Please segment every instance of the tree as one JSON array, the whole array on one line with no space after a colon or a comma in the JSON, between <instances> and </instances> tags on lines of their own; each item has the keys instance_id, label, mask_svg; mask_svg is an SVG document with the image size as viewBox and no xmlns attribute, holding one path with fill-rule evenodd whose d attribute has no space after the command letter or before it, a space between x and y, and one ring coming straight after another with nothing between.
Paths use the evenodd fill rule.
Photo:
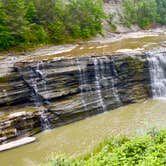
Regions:
<instances>
[{"instance_id":1,"label":"tree","mask_svg":"<svg viewBox=\"0 0 166 166\"><path fill-rule=\"evenodd\" d=\"M134 1L130 0L126 0L123 2L124 14L125 20L124 22L127 27L130 27L132 23L133 24L137 24L137 5Z\"/></svg>"},{"instance_id":2,"label":"tree","mask_svg":"<svg viewBox=\"0 0 166 166\"><path fill-rule=\"evenodd\" d=\"M104 14L102 6L103 1L101 0L46 0L0 0L0 48L6 48L12 46L22 47L33 46L37 44L49 43L50 42L55 43L66 42L80 38L88 38L102 32L102 19L104 18Z\"/></svg>"},{"instance_id":3,"label":"tree","mask_svg":"<svg viewBox=\"0 0 166 166\"><path fill-rule=\"evenodd\" d=\"M44 30L43 26L35 24L31 24L23 31L22 36L23 40L24 38L24 43L21 43L23 46L23 44L26 46L24 47L29 46L33 46L37 44L41 44L46 43L44 44L48 43L49 39L49 38L46 31Z\"/></svg>"},{"instance_id":4,"label":"tree","mask_svg":"<svg viewBox=\"0 0 166 166\"><path fill-rule=\"evenodd\" d=\"M24 6L24 1L22 0L3 0L3 4L5 12L7 16L7 24L8 26L11 30L13 34L19 34L26 25L27 22L25 18L26 13L25 4Z\"/></svg>"},{"instance_id":5,"label":"tree","mask_svg":"<svg viewBox=\"0 0 166 166\"><path fill-rule=\"evenodd\" d=\"M51 23L54 22L55 18L55 2L57 1L53 0L49 0L47 1L45 0L36 0L34 1L37 11L37 20L36 20L38 24L44 25L46 26Z\"/></svg>"},{"instance_id":6,"label":"tree","mask_svg":"<svg viewBox=\"0 0 166 166\"><path fill-rule=\"evenodd\" d=\"M157 11L159 15L158 20L158 22L164 25L166 24L166 0L156 0L157 6Z\"/></svg>"},{"instance_id":7,"label":"tree","mask_svg":"<svg viewBox=\"0 0 166 166\"><path fill-rule=\"evenodd\" d=\"M30 23L34 23L36 21L37 15L37 11L35 5L33 1L28 1L26 4L27 8L26 9L26 18L29 22Z\"/></svg>"},{"instance_id":8,"label":"tree","mask_svg":"<svg viewBox=\"0 0 166 166\"><path fill-rule=\"evenodd\" d=\"M23 0L3 0L3 4L4 10L6 14L7 17L6 22L7 26L11 33L14 39L13 44L17 45L18 43L23 42L23 39L21 33L23 32L27 25L27 20L25 19L26 11L25 7L24 2Z\"/></svg>"},{"instance_id":9,"label":"tree","mask_svg":"<svg viewBox=\"0 0 166 166\"><path fill-rule=\"evenodd\" d=\"M125 21L123 22L127 23L127 25L133 24L137 24L142 28L149 28L153 22L154 23L158 21L157 5L156 0L134 0L136 1L129 0L125 0L123 4L124 8Z\"/></svg>"},{"instance_id":10,"label":"tree","mask_svg":"<svg viewBox=\"0 0 166 166\"><path fill-rule=\"evenodd\" d=\"M157 19L157 5L155 0L140 0L138 3L137 15L138 19L137 17L138 22L137 20L139 26L142 28L146 28L150 27L150 25L151 23L156 21Z\"/></svg>"},{"instance_id":11,"label":"tree","mask_svg":"<svg viewBox=\"0 0 166 166\"><path fill-rule=\"evenodd\" d=\"M102 24L101 24L103 17L104 19L104 14L102 6L102 1L98 0L83 0L85 1L79 0L69 0L68 11L68 13L66 17L67 24L67 28L69 32L74 37L79 37L86 38L91 36L92 35L96 35L97 33L101 33L102 29Z\"/></svg>"},{"instance_id":12,"label":"tree","mask_svg":"<svg viewBox=\"0 0 166 166\"><path fill-rule=\"evenodd\" d=\"M13 39L9 30L6 24L7 20L7 17L5 13L4 9L2 5L2 3L0 0L0 48L6 49L7 48L11 45L12 45L13 41L12 43Z\"/></svg>"}]
</instances>

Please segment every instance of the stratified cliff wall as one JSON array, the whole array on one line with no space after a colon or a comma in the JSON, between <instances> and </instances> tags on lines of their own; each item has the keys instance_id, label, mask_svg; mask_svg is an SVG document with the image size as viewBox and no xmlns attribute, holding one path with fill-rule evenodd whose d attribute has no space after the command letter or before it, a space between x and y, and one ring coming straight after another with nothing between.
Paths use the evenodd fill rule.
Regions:
<instances>
[{"instance_id":1,"label":"stratified cliff wall","mask_svg":"<svg viewBox=\"0 0 166 166\"><path fill-rule=\"evenodd\" d=\"M27 61L16 63L10 75L1 78L0 89L0 142L16 138L25 135L31 135L45 129L57 127L89 116L107 111L110 111L120 106L145 100L150 96L150 78L146 53L126 53L114 55L109 54L92 56L87 56L42 60L38 60L31 62Z\"/></svg>"}]
</instances>

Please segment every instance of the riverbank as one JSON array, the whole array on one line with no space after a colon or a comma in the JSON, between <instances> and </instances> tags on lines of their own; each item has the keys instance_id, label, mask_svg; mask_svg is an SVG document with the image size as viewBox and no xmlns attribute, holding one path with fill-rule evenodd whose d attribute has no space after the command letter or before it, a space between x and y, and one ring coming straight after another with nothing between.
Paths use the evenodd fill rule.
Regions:
<instances>
[{"instance_id":1,"label":"riverbank","mask_svg":"<svg viewBox=\"0 0 166 166\"><path fill-rule=\"evenodd\" d=\"M119 33L111 33L107 34L105 38L102 36L98 36L92 40L76 43L72 44L68 44L56 46L48 46L50 45L40 47L35 49L35 48L22 51L16 51L12 50L7 52L1 52L0 55L0 77L2 77L9 74L13 68L14 64L20 61L24 61L25 59L29 59L37 57L50 58L48 57L55 56L61 57L70 56L81 56L85 54L104 53L109 53L117 51L121 49L135 49L142 50L155 47L156 46L160 46L162 45L162 41L166 41L161 39L162 37L164 40L164 36L166 36L166 27L160 27L160 28L145 30L140 30L135 32ZM145 38L145 42L144 39L141 42L141 38ZM129 42L133 42L132 44L128 44ZM108 44L110 45L105 45Z\"/></svg>"},{"instance_id":2,"label":"riverbank","mask_svg":"<svg viewBox=\"0 0 166 166\"><path fill-rule=\"evenodd\" d=\"M94 152L88 155L83 159L76 159L74 160L63 157L56 157L54 158L52 157L51 161L46 164L40 165L43 166L51 166L55 165L72 166L125 166L123 165L133 166L137 165L138 166L148 166L146 165L165 166L166 164L165 156L166 150L166 130L156 130L154 129L150 131L145 135L146 136L140 137L129 138L125 136L121 136L117 138L115 137L106 140L98 146L99 147L94 150Z\"/></svg>"},{"instance_id":3,"label":"riverbank","mask_svg":"<svg viewBox=\"0 0 166 166\"><path fill-rule=\"evenodd\" d=\"M165 35L166 33L166 26L162 26L162 27L155 28L151 28L146 30L136 29L137 30L132 30L124 32L116 33L110 33L112 32L107 33L105 37L101 36L97 36L92 40L88 42L94 42L105 43L118 41L129 38L139 38L151 36L157 36L161 34Z\"/></svg>"}]
</instances>

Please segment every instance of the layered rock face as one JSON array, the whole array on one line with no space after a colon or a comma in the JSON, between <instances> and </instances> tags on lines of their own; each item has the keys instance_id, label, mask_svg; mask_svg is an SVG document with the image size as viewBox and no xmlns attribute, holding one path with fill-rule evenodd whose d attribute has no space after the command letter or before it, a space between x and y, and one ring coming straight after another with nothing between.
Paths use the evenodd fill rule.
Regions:
<instances>
[{"instance_id":1,"label":"layered rock face","mask_svg":"<svg viewBox=\"0 0 166 166\"><path fill-rule=\"evenodd\" d=\"M10 75L5 77L1 78L0 89L0 104L1 108L0 113L0 142L7 141L25 135L31 135L45 129L57 127L89 116L107 111L110 111L118 107L131 103L139 102L139 101L147 99L150 95L150 77L147 58L145 53L134 54L104 55L89 56L75 57L45 60L39 60L32 62L22 62L16 63Z\"/></svg>"}]
</instances>

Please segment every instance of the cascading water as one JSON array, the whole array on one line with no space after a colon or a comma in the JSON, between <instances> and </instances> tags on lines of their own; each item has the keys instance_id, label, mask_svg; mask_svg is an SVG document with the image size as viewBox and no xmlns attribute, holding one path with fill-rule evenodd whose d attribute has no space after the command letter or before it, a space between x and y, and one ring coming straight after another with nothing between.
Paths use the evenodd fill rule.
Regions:
<instances>
[{"instance_id":1,"label":"cascading water","mask_svg":"<svg viewBox=\"0 0 166 166\"><path fill-rule=\"evenodd\" d=\"M101 62L101 61L95 58L93 61L94 65L95 79L95 83L98 99L100 104L103 110L104 113L107 109L102 96L101 90L101 86L100 81L102 77L103 73L102 70L103 72L102 68L103 66Z\"/></svg>"},{"instance_id":2,"label":"cascading water","mask_svg":"<svg viewBox=\"0 0 166 166\"><path fill-rule=\"evenodd\" d=\"M80 92L82 104L83 104L85 110L88 110L87 107L84 95L84 89L83 85L84 87L87 83L86 82L86 75L85 66L83 69L83 66L82 66L80 61L78 57L76 60L76 62L78 67L79 73L79 78L80 88L81 92Z\"/></svg>"},{"instance_id":3,"label":"cascading water","mask_svg":"<svg viewBox=\"0 0 166 166\"><path fill-rule=\"evenodd\" d=\"M111 75L107 78L106 78L109 84L108 85L108 89L111 88L111 92L109 93L112 93L116 102L118 105L122 105L122 104L119 94L117 87L115 86L116 82L114 77ZM110 67L110 60L107 59L108 62L107 62L105 66L107 66L105 68L106 72L111 73L112 73ZM118 74L115 68L115 65L113 65L114 67L113 66L113 71L114 75L118 76ZM114 61L111 62L114 64Z\"/></svg>"},{"instance_id":4,"label":"cascading water","mask_svg":"<svg viewBox=\"0 0 166 166\"><path fill-rule=\"evenodd\" d=\"M102 59L95 60L95 76L97 81L96 83L100 90L98 91L100 92L105 90L108 95L112 94L113 98L113 100L118 104L116 105L120 105L122 104L119 95L118 91L115 85L115 79L113 75L113 73L117 75L115 68L114 66L113 69L112 67L113 71L111 71L111 65L113 63L109 58L105 57L106 58ZM103 97L105 96L100 95L102 93L99 93L99 100L101 96L102 100L100 100L101 105L102 105L104 111L107 111L106 104ZM101 88L104 88L104 90L101 90Z\"/></svg>"},{"instance_id":5,"label":"cascading water","mask_svg":"<svg viewBox=\"0 0 166 166\"><path fill-rule=\"evenodd\" d=\"M35 71L40 78L41 79L41 83L40 81L42 89L46 91L47 89L46 75L44 75L44 73L42 71L43 66L43 62L39 62L37 65L37 66ZM40 116L41 120L41 123L43 130L49 130L51 127L51 125L47 116L47 112L45 108L42 112L41 110L41 118ZM43 102L41 102L39 97L38 96L38 85L36 81L38 80L35 78L35 82L33 81L32 81L34 84L33 88L34 86L35 88L33 89L37 89L35 90L37 94L36 97L37 95L37 101L39 101L40 105L43 105Z\"/></svg>"},{"instance_id":6,"label":"cascading water","mask_svg":"<svg viewBox=\"0 0 166 166\"><path fill-rule=\"evenodd\" d=\"M46 91L47 90L46 75L44 75L42 71L43 67L43 62L38 62L36 66L32 68L31 68L30 72L31 70L30 74L27 75L27 72L25 75L23 70L22 72L18 67L18 73L19 71L20 75L26 84L32 91L31 96L31 100L37 108L38 107L43 107L40 117L41 125L43 129L43 130L47 130L51 128L51 125L47 116L47 110L44 106L43 103L44 103L48 102L44 100L47 100L43 98L41 94L40 96L40 91L42 90Z\"/></svg>"},{"instance_id":7,"label":"cascading water","mask_svg":"<svg viewBox=\"0 0 166 166\"><path fill-rule=\"evenodd\" d=\"M151 81L152 97L155 98L166 98L166 53L158 52L152 52L148 54L149 69L150 71Z\"/></svg>"},{"instance_id":8,"label":"cascading water","mask_svg":"<svg viewBox=\"0 0 166 166\"><path fill-rule=\"evenodd\" d=\"M91 106L95 104L96 104L97 108L99 108L104 112L108 111L110 107L110 100L114 101L115 105L119 106L122 104L119 95L116 85L115 66L114 68L113 61L106 57L104 58L91 58L86 61L81 61L81 60L77 58L76 61L79 73L80 93L80 98L85 110L88 111Z\"/></svg>"}]
</instances>

